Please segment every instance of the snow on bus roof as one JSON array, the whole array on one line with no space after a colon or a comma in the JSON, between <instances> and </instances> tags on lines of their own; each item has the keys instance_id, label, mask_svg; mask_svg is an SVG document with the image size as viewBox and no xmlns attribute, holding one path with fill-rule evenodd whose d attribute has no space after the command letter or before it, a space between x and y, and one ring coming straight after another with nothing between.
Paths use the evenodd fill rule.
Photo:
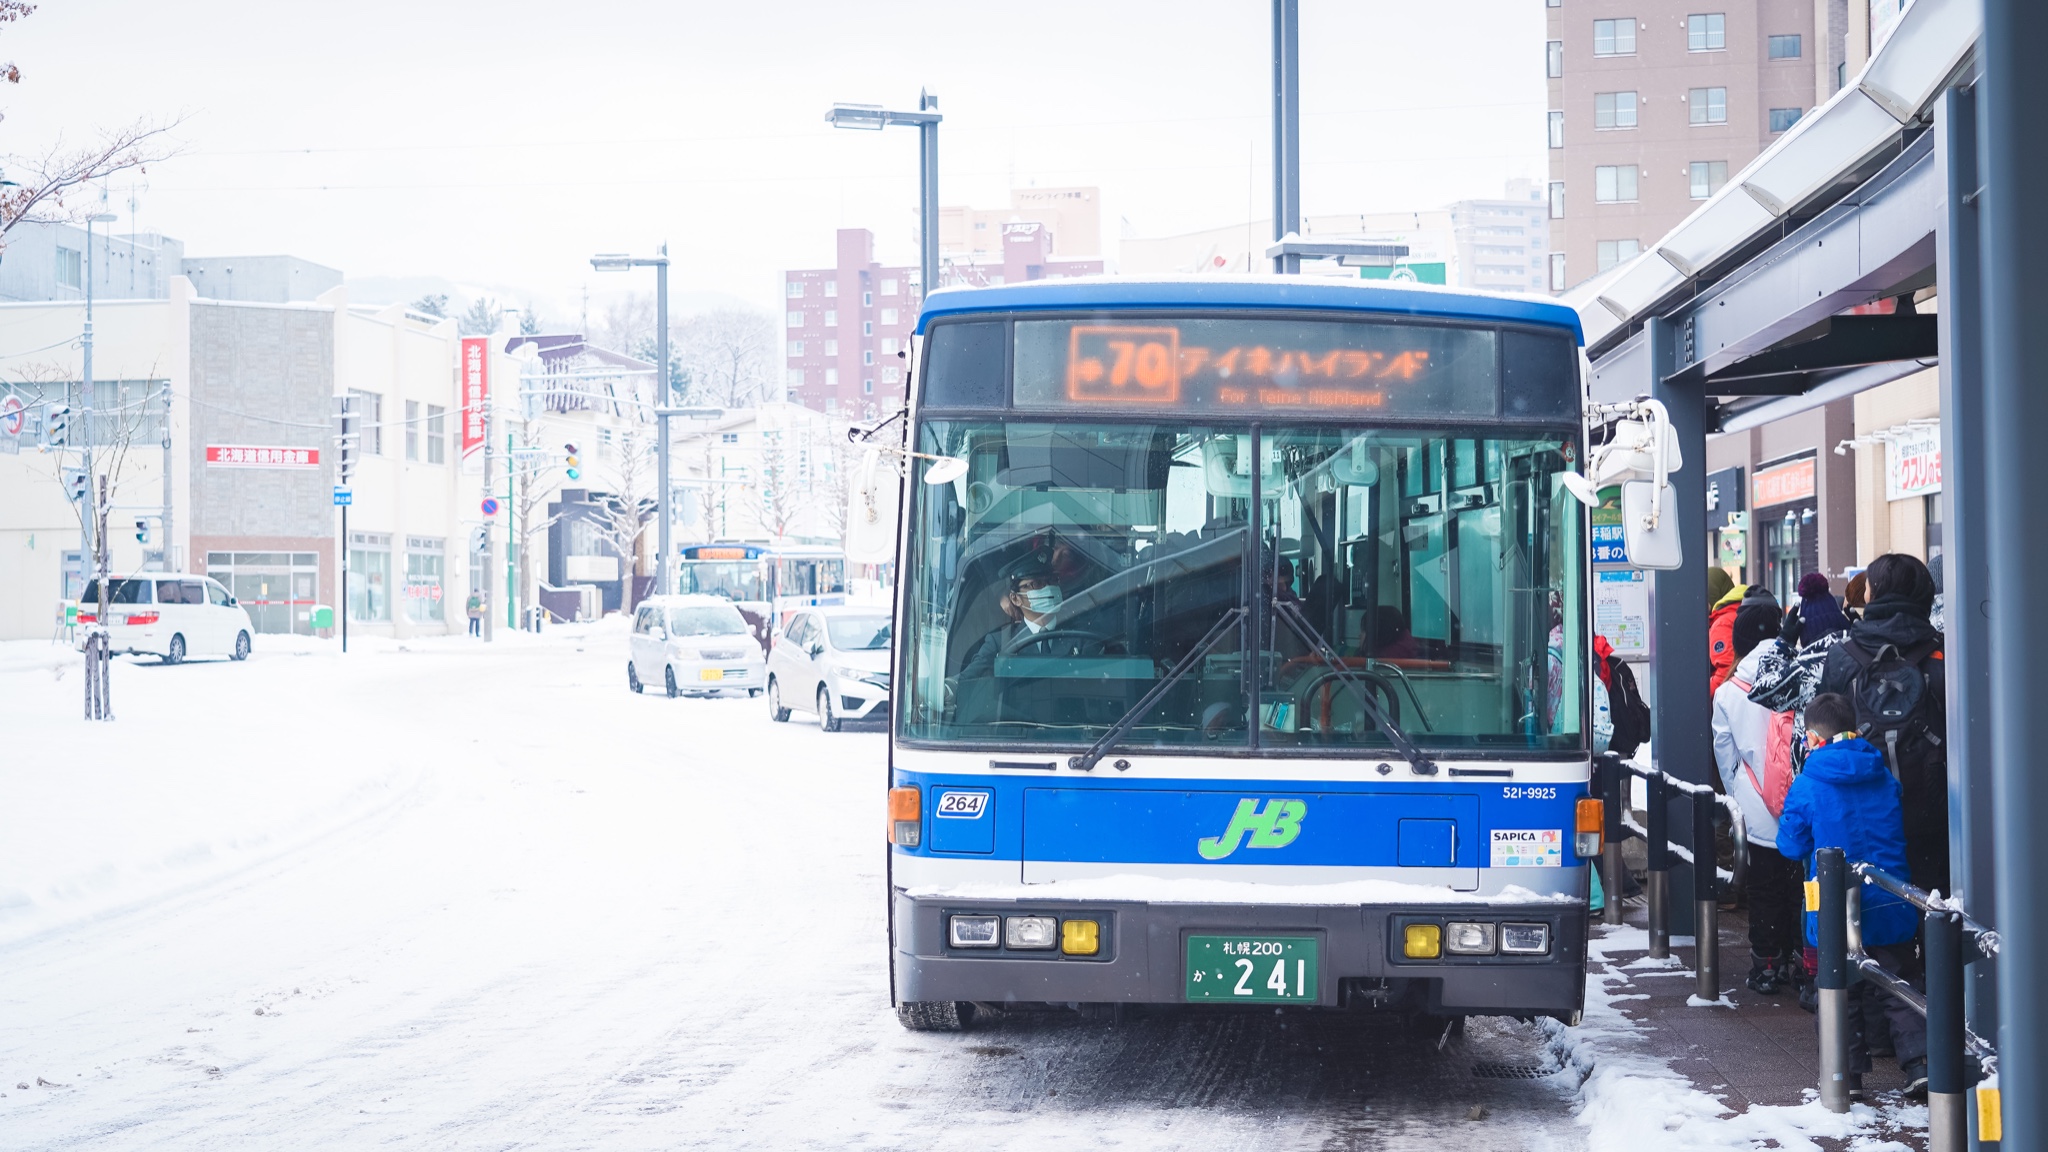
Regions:
<instances>
[{"instance_id":1,"label":"snow on bus roof","mask_svg":"<svg viewBox=\"0 0 2048 1152\"><path fill-rule=\"evenodd\" d=\"M921 335L930 321L939 317L996 312L1071 310L1091 308L1254 308L1365 311L1392 314L1514 322L1550 326L1570 331L1576 342L1584 343L1577 311L1546 297L1480 292L1409 283L1399 285L1322 277L1222 274L1148 277L1088 276L983 287L945 287L926 297L916 330Z\"/></svg>"}]
</instances>

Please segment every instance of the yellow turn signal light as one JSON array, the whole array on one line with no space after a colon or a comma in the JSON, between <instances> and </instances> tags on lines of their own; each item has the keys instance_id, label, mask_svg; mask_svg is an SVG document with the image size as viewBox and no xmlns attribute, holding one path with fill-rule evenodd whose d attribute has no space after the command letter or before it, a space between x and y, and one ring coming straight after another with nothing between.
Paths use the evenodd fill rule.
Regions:
<instances>
[{"instance_id":1,"label":"yellow turn signal light","mask_svg":"<svg viewBox=\"0 0 2048 1152\"><path fill-rule=\"evenodd\" d=\"M921 793L918 787L900 787L889 790L888 799L890 842L898 846L917 847L921 839Z\"/></svg>"},{"instance_id":2,"label":"yellow turn signal light","mask_svg":"<svg viewBox=\"0 0 2048 1152\"><path fill-rule=\"evenodd\" d=\"M1093 920L1064 920L1061 925L1061 950L1065 955L1090 956L1098 954L1100 947L1100 924Z\"/></svg>"},{"instance_id":3,"label":"yellow turn signal light","mask_svg":"<svg viewBox=\"0 0 2048 1152\"><path fill-rule=\"evenodd\" d=\"M1442 929L1438 924L1408 924L1404 930L1403 954L1410 959L1435 959L1441 955L1442 943Z\"/></svg>"}]
</instances>

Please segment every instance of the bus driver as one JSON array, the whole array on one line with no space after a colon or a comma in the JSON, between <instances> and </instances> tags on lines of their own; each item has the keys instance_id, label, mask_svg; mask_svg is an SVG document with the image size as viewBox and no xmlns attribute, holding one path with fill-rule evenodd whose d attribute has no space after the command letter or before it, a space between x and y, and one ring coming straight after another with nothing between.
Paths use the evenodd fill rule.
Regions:
<instances>
[{"instance_id":1,"label":"bus driver","mask_svg":"<svg viewBox=\"0 0 2048 1152\"><path fill-rule=\"evenodd\" d=\"M1010 573L1003 606L1010 621L990 631L974 648L958 674L963 682L974 683L993 676L997 657L1025 652L1034 655L1099 655L1102 651L1102 642L1092 637L1078 634L1062 637L1058 643L1032 645L1027 638L1057 628L1056 617L1065 597L1052 567L1033 557Z\"/></svg>"}]
</instances>

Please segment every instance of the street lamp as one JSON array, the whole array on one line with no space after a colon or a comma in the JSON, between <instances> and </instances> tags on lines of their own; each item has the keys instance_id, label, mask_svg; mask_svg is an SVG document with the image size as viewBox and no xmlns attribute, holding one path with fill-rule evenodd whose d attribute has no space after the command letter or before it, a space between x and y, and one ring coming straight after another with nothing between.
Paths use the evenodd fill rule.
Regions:
<instances>
[{"instance_id":1,"label":"street lamp","mask_svg":"<svg viewBox=\"0 0 2048 1152\"><path fill-rule=\"evenodd\" d=\"M886 110L879 105L835 103L825 116L826 122L836 128L879 131L891 125L911 125L918 128L920 136L921 291L927 295L937 287L939 257L937 171L937 129L942 117L936 110L938 103L936 95L921 90L918 111L912 112Z\"/></svg>"},{"instance_id":2,"label":"street lamp","mask_svg":"<svg viewBox=\"0 0 2048 1152\"><path fill-rule=\"evenodd\" d=\"M669 259L664 243L655 258L641 258L618 253L600 254L591 258L591 266L598 271L625 271L636 267L653 266L657 274L657 406L667 408L674 402L670 392L668 295L667 278ZM658 537L657 593L666 594L669 590L669 557L671 530L669 517L670 439L667 419L657 418L658 440L658 481L657 503ZM628 591L630 597L630 573Z\"/></svg>"}]
</instances>

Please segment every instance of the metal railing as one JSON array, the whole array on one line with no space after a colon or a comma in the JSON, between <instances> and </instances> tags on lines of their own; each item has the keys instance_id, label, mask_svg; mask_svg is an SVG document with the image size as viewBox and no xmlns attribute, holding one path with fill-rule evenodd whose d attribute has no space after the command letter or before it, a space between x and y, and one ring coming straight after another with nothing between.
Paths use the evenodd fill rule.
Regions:
<instances>
[{"instance_id":1,"label":"metal railing","mask_svg":"<svg viewBox=\"0 0 2048 1152\"><path fill-rule=\"evenodd\" d=\"M1848 988L1855 978L1908 1005L1926 1020L1930 1152L1959 1152L1968 1147L1966 1096L1970 1084L1969 1061L1976 1061L1980 1075L1996 1071L1996 1049L1968 1029L1964 1014L1965 968L1970 964L1999 954L1999 935L1966 916L1959 902L1923 890L1866 862L1849 863L1840 847L1822 847L1815 854L1817 901L1817 974L1820 1050L1819 1092L1823 1105L1832 1112L1848 1112L1850 1105L1848 1034ZM1920 993L1864 952L1860 935L1860 884L1850 886L1851 875L1891 893L1921 911L1926 993Z\"/></svg>"},{"instance_id":2,"label":"metal railing","mask_svg":"<svg viewBox=\"0 0 2048 1152\"><path fill-rule=\"evenodd\" d=\"M1594 760L1604 812L1602 880L1605 891L1603 923L1622 923L1621 895L1627 882L1621 844L1631 835L1645 841L1649 863L1644 886L1648 909L1649 956L1660 960L1670 955L1670 866L1674 856L1694 866L1697 916L1695 962L1699 998L1710 1001L1721 1000L1718 941L1720 884L1739 891L1749 866L1746 823L1736 802L1711 787L1681 780L1659 769L1641 767L1608 753ZM1700 868L1693 852L1669 837L1669 800L1673 792L1689 797L1693 844L1702 846L1709 866ZM1715 809L1727 811L1734 844L1733 870L1719 868L1713 861ZM1631 774L1646 781L1646 827L1635 823L1627 814L1625 783Z\"/></svg>"}]
</instances>

